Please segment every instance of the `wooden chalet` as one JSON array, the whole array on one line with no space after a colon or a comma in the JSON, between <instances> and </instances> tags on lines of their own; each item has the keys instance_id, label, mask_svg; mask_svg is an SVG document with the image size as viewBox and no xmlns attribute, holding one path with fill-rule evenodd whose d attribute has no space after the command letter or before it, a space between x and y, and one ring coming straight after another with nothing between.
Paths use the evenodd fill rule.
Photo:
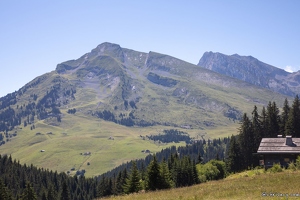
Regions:
<instances>
[{"instance_id":1,"label":"wooden chalet","mask_svg":"<svg viewBox=\"0 0 300 200\"><path fill-rule=\"evenodd\" d=\"M300 154L300 138L292 138L291 136L287 136L284 138L280 135L279 134L277 138L264 138L262 139L258 149L257 154L260 158L260 165L262 165L266 168L272 167L274 163L278 164L279 162L282 167L287 167L290 162L295 162L297 158Z\"/></svg>"}]
</instances>

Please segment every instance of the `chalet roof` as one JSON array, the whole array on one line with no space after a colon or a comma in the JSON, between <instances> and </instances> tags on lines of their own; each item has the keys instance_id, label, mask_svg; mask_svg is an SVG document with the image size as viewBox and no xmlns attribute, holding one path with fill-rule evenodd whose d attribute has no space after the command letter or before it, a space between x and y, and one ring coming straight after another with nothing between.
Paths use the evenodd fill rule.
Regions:
<instances>
[{"instance_id":1,"label":"chalet roof","mask_svg":"<svg viewBox=\"0 0 300 200\"><path fill-rule=\"evenodd\" d=\"M275 154L286 153L299 153L300 155L300 138L293 138L290 136L285 137L287 138L264 138L262 139L259 147L257 153L260 154L270 154L277 153Z\"/></svg>"}]
</instances>

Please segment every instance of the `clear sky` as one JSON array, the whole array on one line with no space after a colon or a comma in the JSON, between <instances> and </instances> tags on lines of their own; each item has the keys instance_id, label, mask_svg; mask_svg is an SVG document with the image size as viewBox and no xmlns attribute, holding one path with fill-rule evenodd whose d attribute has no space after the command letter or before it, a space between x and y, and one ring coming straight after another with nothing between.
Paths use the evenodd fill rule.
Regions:
<instances>
[{"instance_id":1,"label":"clear sky","mask_svg":"<svg viewBox=\"0 0 300 200\"><path fill-rule=\"evenodd\" d=\"M122 47L144 52L153 51L173 56L196 65L204 52L211 51L231 55L236 53L240 55L250 55L264 62L280 68L292 71L300 71L300 0L294 0L198 0L151 0L145 1L129 0L27 0L0 0L0 97L17 90L36 77L45 73L55 70L57 64L68 60L75 59L90 51L98 45L104 42L109 42L118 44Z\"/></svg>"}]
</instances>

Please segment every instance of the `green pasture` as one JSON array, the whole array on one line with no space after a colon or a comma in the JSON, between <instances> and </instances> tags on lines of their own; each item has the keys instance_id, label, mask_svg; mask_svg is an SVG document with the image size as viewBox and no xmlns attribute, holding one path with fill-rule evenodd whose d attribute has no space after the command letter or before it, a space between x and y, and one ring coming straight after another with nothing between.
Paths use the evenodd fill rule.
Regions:
<instances>
[{"instance_id":1,"label":"green pasture","mask_svg":"<svg viewBox=\"0 0 300 200\"><path fill-rule=\"evenodd\" d=\"M152 152L157 152L164 148L174 145L186 145L183 143L158 144L148 140L143 140L141 136L156 134L162 131L168 127L128 128L111 122L107 122L100 120L91 120L90 118L77 115L68 115L68 117L63 118L64 122L61 126L52 126L40 121L35 124L35 129L32 130L28 127L16 130L18 135L4 145L0 146L0 150L1 154L8 154L12 155L13 159L19 160L22 164L33 165L35 166L60 172L65 172L69 171L72 175L78 170L86 170L86 176L90 177L101 174L127 161L134 159L143 158L149 155L140 151L148 149ZM88 151L91 154L85 155ZM76 170L71 171L72 167Z\"/></svg>"}]
</instances>

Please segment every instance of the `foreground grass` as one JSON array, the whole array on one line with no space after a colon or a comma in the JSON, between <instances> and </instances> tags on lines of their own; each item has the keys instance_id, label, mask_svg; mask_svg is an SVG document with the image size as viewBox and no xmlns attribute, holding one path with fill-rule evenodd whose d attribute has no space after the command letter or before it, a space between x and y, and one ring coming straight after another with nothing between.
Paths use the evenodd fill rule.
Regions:
<instances>
[{"instance_id":1,"label":"foreground grass","mask_svg":"<svg viewBox=\"0 0 300 200\"><path fill-rule=\"evenodd\" d=\"M275 199L296 199L300 198L300 187L299 189L300 172L287 170L283 172L275 173L264 173L262 170L258 171L253 170L229 176L225 179L217 181L212 181L189 187L167 190L163 191L149 192L108 198L117 200L120 199L139 199L143 200L148 199L198 199L196 200L205 199Z\"/></svg>"}]
</instances>

